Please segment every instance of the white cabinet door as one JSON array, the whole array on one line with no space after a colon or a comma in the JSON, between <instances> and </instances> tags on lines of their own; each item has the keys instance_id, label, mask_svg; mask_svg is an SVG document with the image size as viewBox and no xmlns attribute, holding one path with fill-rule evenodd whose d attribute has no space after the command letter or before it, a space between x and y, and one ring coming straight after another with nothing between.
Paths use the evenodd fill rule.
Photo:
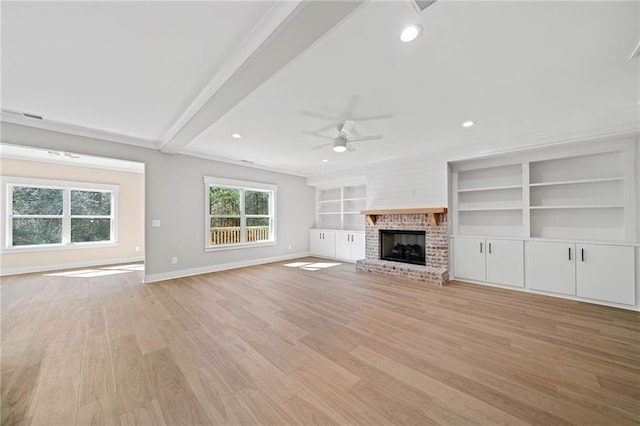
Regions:
<instances>
[{"instance_id":1,"label":"white cabinet door","mask_svg":"<svg viewBox=\"0 0 640 426\"><path fill-rule=\"evenodd\" d=\"M355 261L366 258L365 237L365 232L359 232L357 233L352 233L351 254L351 260Z\"/></svg>"},{"instance_id":2,"label":"white cabinet door","mask_svg":"<svg viewBox=\"0 0 640 426\"><path fill-rule=\"evenodd\" d=\"M486 248L484 239L465 238L454 238L454 266L455 278L468 279L479 281L485 281L485 252Z\"/></svg>"},{"instance_id":3,"label":"white cabinet door","mask_svg":"<svg viewBox=\"0 0 640 426\"><path fill-rule=\"evenodd\" d=\"M335 258L336 256L336 231L329 231L323 230L321 234L322 248L322 256L326 257Z\"/></svg>"},{"instance_id":4,"label":"white cabinet door","mask_svg":"<svg viewBox=\"0 0 640 426\"><path fill-rule=\"evenodd\" d=\"M491 283L507 285L511 286L524 287L524 276L523 241L505 240L498 240L486 239L486 281Z\"/></svg>"},{"instance_id":5,"label":"white cabinet door","mask_svg":"<svg viewBox=\"0 0 640 426\"><path fill-rule=\"evenodd\" d=\"M526 280L528 288L562 294L572 295L576 295L576 277L575 273L576 251L575 244L567 243L545 242L527 242L526 247Z\"/></svg>"},{"instance_id":6,"label":"white cabinet door","mask_svg":"<svg viewBox=\"0 0 640 426\"><path fill-rule=\"evenodd\" d=\"M322 256L322 249L321 230L311 229L310 232L310 251L309 249L311 255Z\"/></svg>"},{"instance_id":7,"label":"white cabinet door","mask_svg":"<svg viewBox=\"0 0 640 426\"><path fill-rule=\"evenodd\" d=\"M351 260L351 233L347 231L336 231L336 237L335 248L336 252L335 257L339 259L347 260Z\"/></svg>"},{"instance_id":8,"label":"white cabinet door","mask_svg":"<svg viewBox=\"0 0 640 426\"><path fill-rule=\"evenodd\" d=\"M635 305L635 269L634 248L626 246L615 246L578 244L576 254L577 296L630 305Z\"/></svg>"}]
</instances>

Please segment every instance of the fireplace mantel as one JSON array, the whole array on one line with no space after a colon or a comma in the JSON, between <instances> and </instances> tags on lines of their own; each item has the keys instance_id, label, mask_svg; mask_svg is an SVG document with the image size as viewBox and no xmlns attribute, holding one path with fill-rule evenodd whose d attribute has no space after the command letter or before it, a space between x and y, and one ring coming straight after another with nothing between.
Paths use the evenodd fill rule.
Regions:
<instances>
[{"instance_id":1,"label":"fireplace mantel","mask_svg":"<svg viewBox=\"0 0 640 426\"><path fill-rule=\"evenodd\" d=\"M425 214L432 225L438 225L442 215L447 213L447 207L439 207L437 208L420 208L398 209L363 210L359 213L366 215L367 219L371 225L375 225L378 215L389 215L412 214Z\"/></svg>"}]
</instances>

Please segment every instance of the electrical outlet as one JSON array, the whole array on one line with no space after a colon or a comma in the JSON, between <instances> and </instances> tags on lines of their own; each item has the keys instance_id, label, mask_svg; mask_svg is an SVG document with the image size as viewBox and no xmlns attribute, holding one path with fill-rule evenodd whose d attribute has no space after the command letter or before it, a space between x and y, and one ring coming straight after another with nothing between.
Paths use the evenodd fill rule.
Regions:
<instances>
[{"instance_id":1,"label":"electrical outlet","mask_svg":"<svg viewBox=\"0 0 640 426\"><path fill-rule=\"evenodd\" d=\"M138 246L135 247L135 252L140 252L140 247Z\"/></svg>"},{"instance_id":2,"label":"electrical outlet","mask_svg":"<svg viewBox=\"0 0 640 426\"><path fill-rule=\"evenodd\" d=\"M171 262L173 264L177 264L178 262L178 258L176 257L172 257Z\"/></svg>"},{"instance_id":3,"label":"electrical outlet","mask_svg":"<svg viewBox=\"0 0 640 426\"><path fill-rule=\"evenodd\" d=\"M152 227L161 227L161 220L157 219L153 219L155 220L152 220Z\"/></svg>"}]
</instances>

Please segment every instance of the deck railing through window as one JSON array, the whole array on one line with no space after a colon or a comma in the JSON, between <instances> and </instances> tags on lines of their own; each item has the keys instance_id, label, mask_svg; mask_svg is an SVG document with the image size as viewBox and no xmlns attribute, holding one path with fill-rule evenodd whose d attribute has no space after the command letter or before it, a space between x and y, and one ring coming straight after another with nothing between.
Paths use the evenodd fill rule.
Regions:
<instances>
[{"instance_id":1,"label":"deck railing through window","mask_svg":"<svg viewBox=\"0 0 640 426\"><path fill-rule=\"evenodd\" d=\"M214 245L240 243L240 227L213 227L211 230L211 244ZM247 242L269 240L270 236L269 234L270 226L246 226Z\"/></svg>"}]
</instances>

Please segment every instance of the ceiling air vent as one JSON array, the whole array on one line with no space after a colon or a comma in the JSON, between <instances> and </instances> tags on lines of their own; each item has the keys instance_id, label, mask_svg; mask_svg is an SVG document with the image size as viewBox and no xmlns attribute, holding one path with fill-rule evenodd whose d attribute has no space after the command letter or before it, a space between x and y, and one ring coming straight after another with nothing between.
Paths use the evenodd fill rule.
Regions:
<instances>
[{"instance_id":1,"label":"ceiling air vent","mask_svg":"<svg viewBox=\"0 0 640 426\"><path fill-rule=\"evenodd\" d=\"M255 164L255 162L253 161L243 159L240 161L246 163L251 164Z\"/></svg>"},{"instance_id":2,"label":"ceiling air vent","mask_svg":"<svg viewBox=\"0 0 640 426\"><path fill-rule=\"evenodd\" d=\"M11 115L40 120L43 120L43 116L35 114L23 112L22 111L6 109L2 108L2 113Z\"/></svg>"},{"instance_id":3,"label":"ceiling air vent","mask_svg":"<svg viewBox=\"0 0 640 426\"><path fill-rule=\"evenodd\" d=\"M419 13L423 11L430 6L434 4L437 0L411 0L411 3L417 13Z\"/></svg>"}]
</instances>

